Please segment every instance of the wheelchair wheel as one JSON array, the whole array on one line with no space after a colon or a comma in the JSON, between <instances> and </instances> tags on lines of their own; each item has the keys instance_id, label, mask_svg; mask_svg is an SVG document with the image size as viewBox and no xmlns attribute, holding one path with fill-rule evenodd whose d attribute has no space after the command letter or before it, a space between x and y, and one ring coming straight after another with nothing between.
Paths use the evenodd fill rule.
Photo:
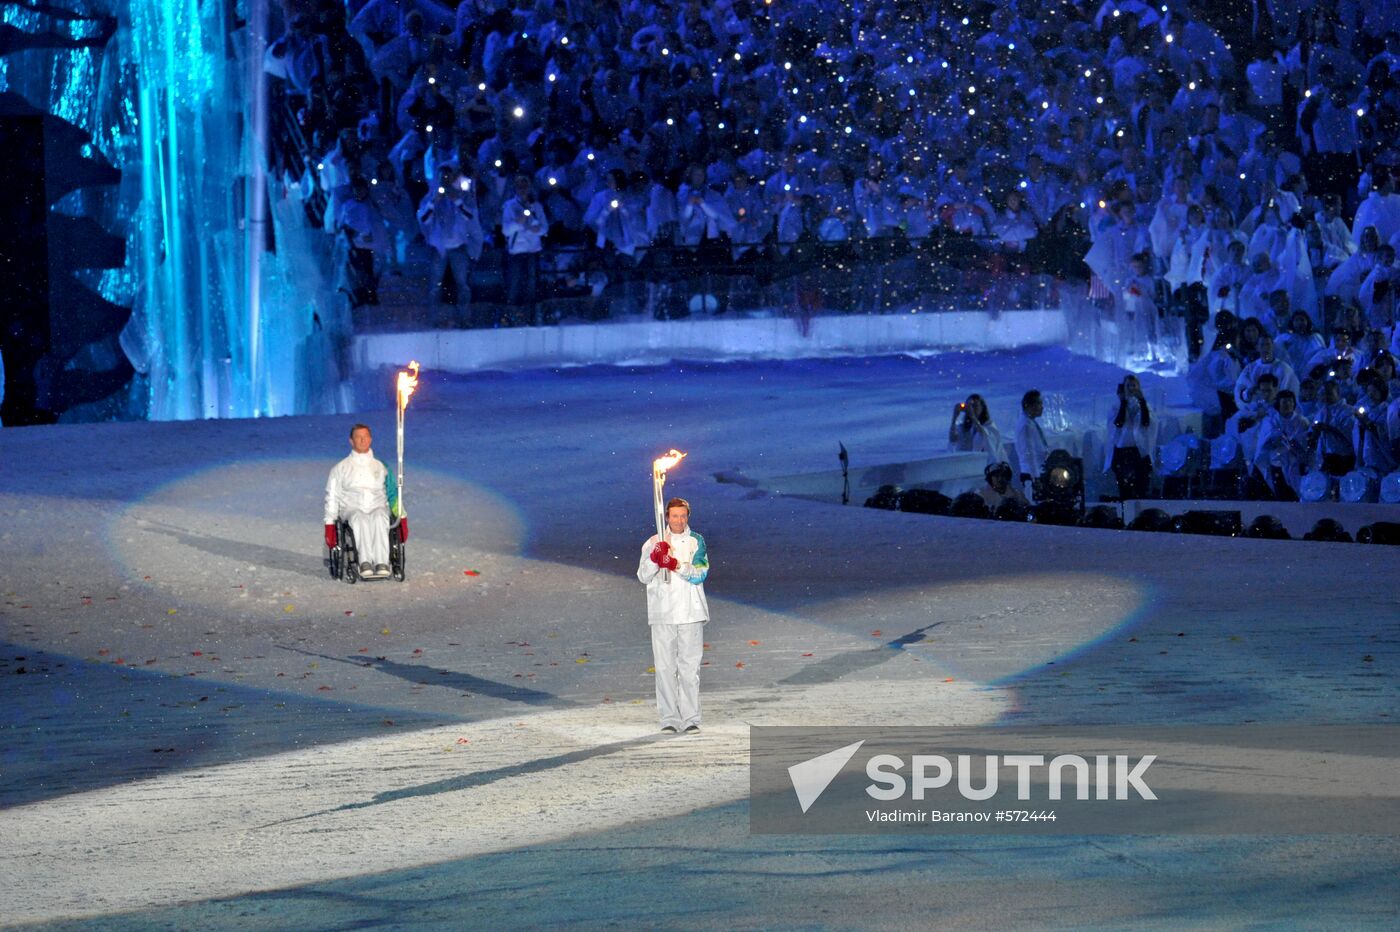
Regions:
<instances>
[{"instance_id":1,"label":"wheelchair wheel","mask_svg":"<svg viewBox=\"0 0 1400 932\"><path fill-rule=\"evenodd\" d=\"M353 532L347 522L339 522L341 565L342 577L347 584L353 584L359 580L359 571L358 552L355 544Z\"/></svg>"},{"instance_id":2,"label":"wheelchair wheel","mask_svg":"<svg viewBox=\"0 0 1400 932\"><path fill-rule=\"evenodd\" d=\"M390 564L392 578L402 583L406 576L406 543L400 540L399 528L397 523L390 528Z\"/></svg>"}]
</instances>

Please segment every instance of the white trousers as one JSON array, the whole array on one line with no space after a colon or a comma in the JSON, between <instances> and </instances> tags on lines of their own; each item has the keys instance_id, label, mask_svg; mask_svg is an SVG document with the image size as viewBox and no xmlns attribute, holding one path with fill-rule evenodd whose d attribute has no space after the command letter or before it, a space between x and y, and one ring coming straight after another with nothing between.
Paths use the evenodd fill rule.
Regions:
<instances>
[{"instance_id":1,"label":"white trousers","mask_svg":"<svg viewBox=\"0 0 1400 932\"><path fill-rule=\"evenodd\" d=\"M703 654L703 622L650 625L654 660L657 706L662 727L672 726L678 729L700 724L699 671Z\"/></svg>"},{"instance_id":2,"label":"white trousers","mask_svg":"<svg viewBox=\"0 0 1400 932\"><path fill-rule=\"evenodd\" d=\"M341 517L349 523L353 533L360 562L376 565L389 563L389 513L387 508L379 508L369 512L359 511L342 512Z\"/></svg>"}]
</instances>

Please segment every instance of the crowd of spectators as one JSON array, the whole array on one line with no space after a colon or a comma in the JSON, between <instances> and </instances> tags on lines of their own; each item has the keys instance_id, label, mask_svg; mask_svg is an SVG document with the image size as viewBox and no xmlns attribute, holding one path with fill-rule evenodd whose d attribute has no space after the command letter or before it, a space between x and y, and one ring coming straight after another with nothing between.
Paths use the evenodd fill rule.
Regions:
<instances>
[{"instance_id":1,"label":"crowd of spectators","mask_svg":"<svg viewBox=\"0 0 1400 932\"><path fill-rule=\"evenodd\" d=\"M498 262L508 302L531 305L540 294L540 255L571 246L617 270L646 264L654 253L723 265L790 260L826 247L861 248L870 255L972 242L1010 263L1087 283L1089 299L1114 318L1124 339L1153 357L1170 322L1186 329L1193 387L1215 432L1240 435L1247 463L1266 456L1265 485L1297 473L1285 454L1302 418L1333 469L1348 461L1394 469L1394 452L1375 407L1395 397L1395 252L1400 235L1400 8L1392 4L1271 0L1225 5L1202 0L854 1L843 7L803 0L465 0L454 8L430 0L285 0L286 33L269 47L266 62L294 124L278 135L278 165L308 202L324 196L324 224L344 245L347 290L356 304L373 303L377 278L419 243L431 250L429 305L449 270L460 313L476 263ZM1125 456L1120 480L1137 487L1142 467ZM1328 405L1347 405L1354 423L1331 423Z\"/></svg>"},{"instance_id":2,"label":"crowd of spectators","mask_svg":"<svg viewBox=\"0 0 1400 932\"><path fill-rule=\"evenodd\" d=\"M1088 269L1093 300L1112 309L1128 339L1153 348L1168 314L1184 317L1193 357L1215 341L1209 317L1222 309L1278 333L1299 309L1329 338L1336 314L1355 307L1370 324L1393 325L1393 249L1400 232L1399 158L1389 142L1400 136L1400 12L1385 4L1258 0L1242 21L1225 5L1183 0L1165 2L856 2L836 10L812 0L527 0L465 0L454 9L425 0L286 0L287 32L268 49L267 70L278 78L305 152L281 144L278 160L307 196L324 193L326 229L343 234L355 301L372 301L374 280L417 240L436 253L435 278L450 269L465 303L467 270L494 246L513 301L534 300L539 253L548 245L583 245L627 266L663 246L716 263L785 257L804 243L885 245L973 236L1030 265L1068 278Z\"/></svg>"}]
</instances>

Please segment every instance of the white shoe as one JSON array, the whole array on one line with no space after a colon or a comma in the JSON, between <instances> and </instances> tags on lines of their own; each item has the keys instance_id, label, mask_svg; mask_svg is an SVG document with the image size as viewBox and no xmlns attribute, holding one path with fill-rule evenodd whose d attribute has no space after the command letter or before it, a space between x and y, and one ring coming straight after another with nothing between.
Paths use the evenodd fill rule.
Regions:
<instances>
[{"instance_id":1,"label":"white shoe","mask_svg":"<svg viewBox=\"0 0 1400 932\"><path fill-rule=\"evenodd\" d=\"M374 573L374 569L373 565L367 562L362 562L359 567L359 573L361 577L371 577Z\"/></svg>"},{"instance_id":2,"label":"white shoe","mask_svg":"<svg viewBox=\"0 0 1400 932\"><path fill-rule=\"evenodd\" d=\"M386 564L375 564L373 575L377 578L388 578L391 574L390 567Z\"/></svg>"}]
</instances>

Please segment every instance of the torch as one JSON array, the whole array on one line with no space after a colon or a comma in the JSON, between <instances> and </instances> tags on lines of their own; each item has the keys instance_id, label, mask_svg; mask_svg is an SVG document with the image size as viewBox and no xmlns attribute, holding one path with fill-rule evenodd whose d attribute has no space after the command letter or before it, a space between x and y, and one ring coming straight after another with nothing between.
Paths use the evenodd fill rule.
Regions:
<instances>
[{"instance_id":1,"label":"torch","mask_svg":"<svg viewBox=\"0 0 1400 932\"><path fill-rule=\"evenodd\" d=\"M676 466L687 454L674 449L665 455L653 461L653 471L654 509L657 531L659 540L665 541L665 508L664 487L667 471ZM663 570L663 580L669 582L669 570Z\"/></svg>"},{"instance_id":2,"label":"torch","mask_svg":"<svg viewBox=\"0 0 1400 932\"><path fill-rule=\"evenodd\" d=\"M397 456L397 480L398 496L396 510L396 517L405 517L403 484L404 464L404 413L410 397L417 388L419 365L416 361L410 361L409 371L399 371L397 375L397 403L396 416Z\"/></svg>"}]
</instances>

